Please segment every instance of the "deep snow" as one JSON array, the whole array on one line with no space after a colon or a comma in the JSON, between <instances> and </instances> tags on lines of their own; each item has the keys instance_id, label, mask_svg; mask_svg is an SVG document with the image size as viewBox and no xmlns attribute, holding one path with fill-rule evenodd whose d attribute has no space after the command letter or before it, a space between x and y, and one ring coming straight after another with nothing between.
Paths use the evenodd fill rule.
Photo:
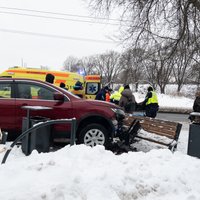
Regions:
<instances>
[{"instance_id":1,"label":"deep snow","mask_svg":"<svg viewBox=\"0 0 200 200\"><path fill-rule=\"evenodd\" d=\"M115 155L110 151L105 150L103 146L97 146L93 148L82 145L67 146L55 152L38 154L35 150L30 156L24 156L20 147L14 147L9 156L6 163L0 166L0 199L5 200L73 200L127 200L131 199L136 200L167 200L171 199L182 200L195 200L200 199L200 175L199 177L200 159L193 157L187 155L188 134L189 121L184 123L181 132L177 151L173 153L164 147L147 142L142 141L136 144L138 152L130 152L119 155ZM171 101L171 106L186 106L192 109L193 100L191 99L170 97L159 95L159 100L160 106L167 106ZM4 152L0 153L0 161L3 158ZM9 143L2 145L0 147L9 147ZM136 95L136 98L139 102L142 98Z\"/></svg>"}]
</instances>

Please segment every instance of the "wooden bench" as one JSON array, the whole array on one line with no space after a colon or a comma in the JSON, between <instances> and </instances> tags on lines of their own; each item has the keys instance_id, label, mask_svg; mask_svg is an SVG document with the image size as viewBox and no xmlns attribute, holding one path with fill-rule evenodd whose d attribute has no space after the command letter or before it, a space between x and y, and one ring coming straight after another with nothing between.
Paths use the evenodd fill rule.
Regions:
<instances>
[{"instance_id":1,"label":"wooden bench","mask_svg":"<svg viewBox=\"0 0 200 200\"><path fill-rule=\"evenodd\" d=\"M177 147L177 143L179 138L179 136L182 126L182 124L175 122L168 121L157 119L147 117L139 116L128 116L128 114L124 120L124 125L129 127L134 125L136 121L140 121L139 122L141 129L142 129L151 134L161 136L159 137L150 137L146 134L143 134L142 131L138 131L137 134L134 134L132 140L135 138L137 138L149 141L149 142L153 142L158 144L167 146L170 150L174 151ZM165 139L166 137L167 139L167 140Z\"/></svg>"}]
</instances>

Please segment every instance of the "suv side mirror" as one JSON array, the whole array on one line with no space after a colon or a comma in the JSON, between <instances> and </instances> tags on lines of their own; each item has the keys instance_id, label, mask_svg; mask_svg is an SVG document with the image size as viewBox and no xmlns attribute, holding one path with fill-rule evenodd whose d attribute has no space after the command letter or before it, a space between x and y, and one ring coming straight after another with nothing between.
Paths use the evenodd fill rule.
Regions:
<instances>
[{"instance_id":1,"label":"suv side mirror","mask_svg":"<svg viewBox=\"0 0 200 200\"><path fill-rule=\"evenodd\" d=\"M54 100L57 100L63 102L64 100L64 95L61 93L54 93Z\"/></svg>"}]
</instances>

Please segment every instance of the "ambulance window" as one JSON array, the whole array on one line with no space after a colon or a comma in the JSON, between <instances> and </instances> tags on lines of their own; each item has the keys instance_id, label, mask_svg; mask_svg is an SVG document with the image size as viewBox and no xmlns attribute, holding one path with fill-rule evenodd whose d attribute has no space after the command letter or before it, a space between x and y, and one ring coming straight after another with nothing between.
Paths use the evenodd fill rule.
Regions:
<instances>
[{"instance_id":1,"label":"ambulance window","mask_svg":"<svg viewBox=\"0 0 200 200\"><path fill-rule=\"evenodd\" d=\"M0 83L0 98L11 98L11 84L7 83Z\"/></svg>"},{"instance_id":2,"label":"ambulance window","mask_svg":"<svg viewBox=\"0 0 200 200\"><path fill-rule=\"evenodd\" d=\"M99 83L93 82L88 82L86 85L86 94L92 95L96 95L98 93L99 89Z\"/></svg>"}]
</instances>

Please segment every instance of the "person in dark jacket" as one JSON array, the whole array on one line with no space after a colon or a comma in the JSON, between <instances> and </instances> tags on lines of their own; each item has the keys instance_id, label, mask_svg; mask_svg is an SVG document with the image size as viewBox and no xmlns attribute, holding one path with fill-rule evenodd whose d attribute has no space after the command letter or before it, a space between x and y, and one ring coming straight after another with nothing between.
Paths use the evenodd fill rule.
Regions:
<instances>
[{"instance_id":1,"label":"person in dark jacket","mask_svg":"<svg viewBox=\"0 0 200 200\"><path fill-rule=\"evenodd\" d=\"M158 100L156 92L154 91L152 86L149 86L147 90L148 90L147 94L143 103L145 106L145 115L148 117L155 118L159 109Z\"/></svg>"},{"instance_id":2,"label":"person in dark jacket","mask_svg":"<svg viewBox=\"0 0 200 200\"><path fill-rule=\"evenodd\" d=\"M193 106L193 111L196 112L200 112L200 91L197 91L195 95L196 96Z\"/></svg>"},{"instance_id":3,"label":"person in dark jacket","mask_svg":"<svg viewBox=\"0 0 200 200\"><path fill-rule=\"evenodd\" d=\"M129 85L125 85L124 88L124 89L121 93L121 97L119 101L119 106L121 106L124 110L124 111L128 113L133 113L131 112L135 111L136 103L135 98L131 90L130 91L130 87Z\"/></svg>"},{"instance_id":4,"label":"person in dark jacket","mask_svg":"<svg viewBox=\"0 0 200 200\"><path fill-rule=\"evenodd\" d=\"M108 86L106 86L102 88L97 94L95 98L95 100L107 101L106 100L106 94L109 90Z\"/></svg>"},{"instance_id":5,"label":"person in dark jacket","mask_svg":"<svg viewBox=\"0 0 200 200\"><path fill-rule=\"evenodd\" d=\"M199 112L200 114L200 90L198 89L195 95L196 97L193 104L193 112ZM200 124L200 117L197 115L191 115L187 118L191 120L191 122Z\"/></svg>"},{"instance_id":6,"label":"person in dark jacket","mask_svg":"<svg viewBox=\"0 0 200 200\"><path fill-rule=\"evenodd\" d=\"M83 84L79 81L77 81L73 87L74 90L83 90Z\"/></svg>"}]
</instances>

